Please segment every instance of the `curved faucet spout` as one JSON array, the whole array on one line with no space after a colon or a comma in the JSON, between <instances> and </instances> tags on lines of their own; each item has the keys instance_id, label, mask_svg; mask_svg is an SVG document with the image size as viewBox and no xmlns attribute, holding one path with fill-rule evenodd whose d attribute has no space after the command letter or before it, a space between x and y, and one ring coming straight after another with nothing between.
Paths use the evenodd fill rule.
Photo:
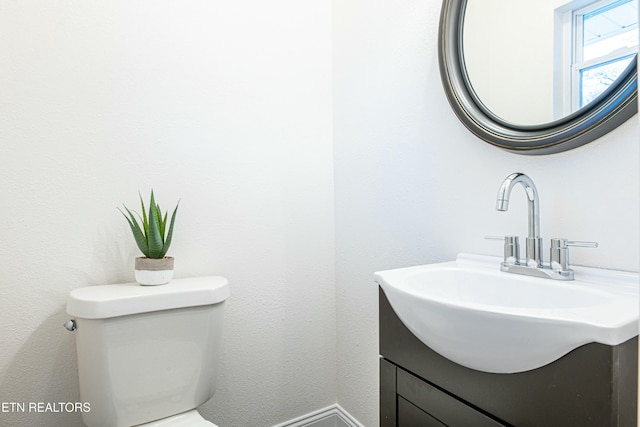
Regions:
<instances>
[{"instance_id":1,"label":"curved faucet spout","mask_svg":"<svg viewBox=\"0 0 640 427\"><path fill-rule=\"evenodd\" d=\"M528 204L528 237L532 238L540 236L539 214L539 199L537 190L535 185L531 178L522 173L512 173L503 182L498 193L496 207L497 211L507 211L511 192L514 186L519 183L524 187L527 196Z\"/></svg>"},{"instance_id":2,"label":"curved faucet spout","mask_svg":"<svg viewBox=\"0 0 640 427\"><path fill-rule=\"evenodd\" d=\"M536 187L531 178L522 173L513 173L504 180L499 191L496 204L496 209L500 211L506 211L508 208L511 191L516 184L521 184L526 192L528 203L528 236L526 240L526 265L532 267L538 267L542 265L542 239L540 238L539 201L538 193Z\"/></svg>"}]
</instances>

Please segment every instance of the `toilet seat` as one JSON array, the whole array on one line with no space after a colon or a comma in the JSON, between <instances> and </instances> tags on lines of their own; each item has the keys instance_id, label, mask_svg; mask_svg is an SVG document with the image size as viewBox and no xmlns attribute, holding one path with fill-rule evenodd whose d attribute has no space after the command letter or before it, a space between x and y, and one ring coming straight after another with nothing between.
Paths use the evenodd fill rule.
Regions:
<instances>
[{"instance_id":1,"label":"toilet seat","mask_svg":"<svg viewBox=\"0 0 640 427\"><path fill-rule=\"evenodd\" d=\"M214 424L206 420L194 409L190 411L158 420L152 422L139 425L138 427L219 427Z\"/></svg>"}]
</instances>

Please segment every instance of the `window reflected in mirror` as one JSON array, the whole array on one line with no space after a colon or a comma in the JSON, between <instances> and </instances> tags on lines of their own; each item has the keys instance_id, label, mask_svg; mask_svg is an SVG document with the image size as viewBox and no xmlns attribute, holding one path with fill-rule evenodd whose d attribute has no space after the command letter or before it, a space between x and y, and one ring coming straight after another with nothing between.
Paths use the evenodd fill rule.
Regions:
<instances>
[{"instance_id":1,"label":"window reflected in mirror","mask_svg":"<svg viewBox=\"0 0 640 427\"><path fill-rule=\"evenodd\" d=\"M464 59L464 67L469 84L477 98L489 112L507 123L524 126L551 123L571 115L594 100L623 75L638 51L638 0L479 0L465 0L461 52Z\"/></svg>"},{"instance_id":2,"label":"window reflected in mirror","mask_svg":"<svg viewBox=\"0 0 640 427\"><path fill-rule=\"evenodd\" d=\"M604 92L622 75L633 59L638 50L638 9L636 0L605 0L595 1L575 0L555 10L555 44L557 51L555 57L554 118L560 118L585 106Z\"/></svg>"}]
</instances>

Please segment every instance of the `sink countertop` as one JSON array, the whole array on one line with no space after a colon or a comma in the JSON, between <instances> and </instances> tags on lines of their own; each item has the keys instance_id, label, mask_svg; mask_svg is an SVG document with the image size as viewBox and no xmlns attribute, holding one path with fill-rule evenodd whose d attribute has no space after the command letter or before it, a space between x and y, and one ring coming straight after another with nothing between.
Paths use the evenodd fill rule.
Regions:
<instances>
[{"instance_id":1,"label":"sink countertop","mask_svg":"<svg viewBox=\"0 0 640 427\"><path fill-rule=\"evenodd\" d=\"M523 372L543 366L556 360L577 347L592 342L614 346L638 335L639 303L639 273L574 266L575 281L560 281L500 272L501 258L461 253L455 261L381 271L374 274L374 280L383 290L402 322L424 343L442 355L461 365L486 372L501 373Z\"/></svg>"}]
</instances>

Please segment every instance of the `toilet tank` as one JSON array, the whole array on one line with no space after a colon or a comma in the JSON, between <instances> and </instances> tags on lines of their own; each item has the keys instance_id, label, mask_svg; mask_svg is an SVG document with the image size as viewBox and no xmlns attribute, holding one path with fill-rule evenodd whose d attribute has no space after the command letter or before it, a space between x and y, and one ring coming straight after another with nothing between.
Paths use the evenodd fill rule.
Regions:
<instances>
[{"instance_id":1,"label":"toilet tank","mask_svg":"<svg viewBox=\"0 0 640 427\"><path fill-rule=\"evenodd\" d=\"M84 423L89 426L131 426L160 419L196 408L211 398L215 392L224 302L230 293L227 279L215 276L174 280L167 285L155 286L141 286L137 284L94 286L75 289L70 294L66 311L75 318L79 381L81 400L90 404L90 411L82 413Z\"/></svg>"}]
</instances>

